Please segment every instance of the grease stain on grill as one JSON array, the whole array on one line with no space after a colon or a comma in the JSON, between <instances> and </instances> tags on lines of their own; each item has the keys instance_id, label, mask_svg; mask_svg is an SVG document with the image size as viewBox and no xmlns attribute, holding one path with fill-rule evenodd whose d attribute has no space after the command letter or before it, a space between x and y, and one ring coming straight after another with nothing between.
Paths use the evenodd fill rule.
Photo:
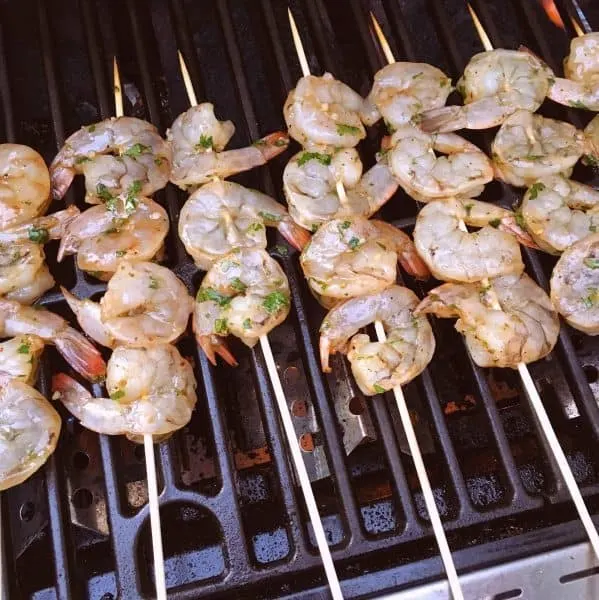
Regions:
<instances>
[{"instance_id":1,"label":"grease stain on grill","mask_svg":"<svg viewBox=\"0 0 599 600\"><path fill-rule=\"evenodd\" d=\"M264 532L257 534L252 537L252 544L254 556L256 561L259 565L263 565L280 561L286 558L289 554L290 548L288 535L286 529L281 527L269 532Z\"/></svg>"},{"instance_id":2,"label":"grease stain on grill","mask_svg":"<svg viewBox=\"0 0 599 600\"><path fill-rule=\"evenodd\" d=\"M481 510L488 510L501 504L505 499L506 491L500 480L499 475L490 473L486 475L467 478L466 483L470 497L474 505Z\"/></svg>"},{"instance_id":3,"label":"grease stain on grill","mask_svg":"<svg viewBox=\"0 0 599 600\"><path fill-rule=\"evenodd\" d=\"M438 511L441 518L448 517L450 513L450 507L447 502L447 490L445 489L436 487L432 489L433 494ZM423 495L421 491L414 492L414 500L419 517L424 520L430 522L430 518L425 504Z\"/></svg>"},{"instance_id":4,"label":"grease stain on grill","mask_svg":"<svg viewBox=\"0 0 599 600\"><path fill-rule=\"evenodd\" d=\"M362 517L365 530L372 535L377 535L391 532L397 529L396 511L393 502L389 500L385 500L360 507Z\"/></svg>"}]
</instances>

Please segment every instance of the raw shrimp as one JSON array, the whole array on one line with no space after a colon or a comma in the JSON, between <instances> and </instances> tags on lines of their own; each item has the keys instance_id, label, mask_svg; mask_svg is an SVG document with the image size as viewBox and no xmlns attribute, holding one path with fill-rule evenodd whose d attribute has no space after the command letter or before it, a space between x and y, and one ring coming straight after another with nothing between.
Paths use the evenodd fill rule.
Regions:
<instances>
[{"instance_id":1,"label":"raw shrimp","mask_svg":"<svg viewBox=\"0 0 599 600\"><path fill-rule=\"evenodd\" d=\"M391 130L399 126L410 122L419 116L422 112L444 106L448 96L452 90L451 79L436 67L425 63L395 62L384 67L375 74L373 86L363 105L361 116L364 123L370 126L374 124L382 117Z\"/></svg>"},{"instance_id":2,"label":"raw shrimp","mask_svg":"<svg viewBox=\"0 0 599 600\"><path fill-rule=\"evenodd\" d=\"M398 260L407 272L416 277L426 279L430 274L427 267L419 256L411 239L405 233L391 225L377 220L369 220L363 217L354 217L345 219L334 219L321 226L300 256L300 263L311 290L325 308L330 308L341 301L351 297L377 292L395 283Z\"/></svg>"},{"instance_id":3,"label":"raw shrimp","mask_svg":"<svg viewBox=\"0 0 599 600\"><path fill-rule=\"evenodd\" d=\"M170 177L171 182L183 189L194 188L215 178L225 178L264 164L284 151L289 143L289 137L283 132L275 132L257 141L250 147L225 151L225 147L234 133L235 127L231 121L219 121L214 114L214 106L210 103L203 103L191 108L177 117L167 135L172 148L172 169Z\"/></svg>"},{"instance_id":4,"label":"raw shrimp","mask_svg":"<svg viewBox=\"0 0 599 600\"><path fill-rule=\"evenodd\" d=\"M561 104L578 108L595 111L599 111L599 33L594 32L572 39L570 47L570 53L564 62L564 70L565 78L556 78L548 93L548 97Z\"/></svg>"},{"instance_id":5,"label":"raw shrimp","mask_svg":"<svg viewBox=\"0 0 599 600\"><path fill-rule=\"evenodd\" d=\"M355 147L366 134L360 117L360 113L364 101L362 97L345 84L337 80L328 72L321 77L310 75L300 78L295 89L289 93L284 106L284 116L291 136L307 149L320 144L342 148Z\"/></svg>"},{"instance_id":6,"label":"raw shrimp","mask_svg":"<svg viewBox=\"0 0 599 600\"><path fill-rule=\"evenodd\" d=\"M256 344L261 336L265 335L286 319L290 309L290 288L285 274L277 262L262 249L242 249L231 253L217 261L206 274L197 293L193 319L194 332L198 343L212 364L216 364L217 353L230 365L237 365L236 360L229 350L224 339L229 334L236 336L244 343L250 347Z\"/></svg>"},{"instance_id":7,"label":"raw shrimp","mask_svg":"<svg viewBox=\"0 0 599 600\"><path fill-rule=\"evenodd\" d=\"M456 87L464 99L464 106L449 106L430 110L422 115L421 126L426 132L450 132L465 128L470 129L485 129L499 125L517 110L524 109L533 112L537 110L543 102L554 79L552 71L537 57L529 52L499 49L475 54L466 67L463 75Z\"/></svg>"},{"instance_id":8,"label":"raw shrimp","mask_svg":"<svg viewBox=\"0 0 599 600\"><path fill-rule=\"evenodd\" d=\"M584 137L582 132L578 130L571 124L543 117L525 110L520 110L511 115L500 128L492 144L492 153L496 177L516 186L522 187L534 184L538 180L548 175L561 174L569 177L574 166L585 150Z\"/></svg>"},{"instance_id":9,"label":"raw shrimp","mask_svg":"<svg viewBox=\"0 0 599 600\"><path fill-rule=\"evenodd\" d=\"M594 233L580 240L564 251L554 268L550 283L551 298L558 311L571 326L590 335L599 335L599 233Z\"/></svg>"},{"instance_id":10,"label":"raw shrimp","mask_svg":"<svg viewBox=\"0 0 599 600\"><path fill-rule=\"evenodd\" d=\"M161 436L182 428L189 422L197 400L195 389L197 385L190 365L173 345L167 344L144 348L133 348L119 347L113 353L108 363L106 383L109 398L95 398L79 383L64 373L53 376L52 386L55 399L59 399L70 412L88 429L107 435L125 435L136 442L143 435Z\"/></svg>"},{"instance_id":11,"label":"raw shrimp","mask_svg":"<svg viewBox=\"0 0 599 600\"><path fill-rule=\"evenodd\" d=\"M110 208L105 205L94 206L86 210L69 224L61 241L58 254L59 262L67 255L76 254L78 267L102 279L108 279L115 272L119 262L124 259L145 261L153 259L161 250L169 228L169 221L167 213L159 204L148 198L139 198L134 211L124 209Z\"/></svg>"},{"instance_id":12,"label":"raw shrimp","mask_svg":"<svg viewBox=\"0 0 599 600\"><path fill-rule=\"evenodd\" d=\"M432 313L442 318L458 318L454 328L464 335L467 346L475 363L482 367L506 367L516 369L521 362L528 363L538 360L549 354L557 341L560 325L558 316L547 293L524 273L495 278L486 283L446 283L432 290L416 309L417 314ZM502 309L494 308L495 297Z\"/></svg>"},{"instance_id":13,"label":"raw shrimp","mask_svg":"<svg viewBox=\"0 0 599 600\"><path fill-rule=\"evenodd\" d=\"M258 191L246 188L236 183L219 180L204 185L192 194L182 208L179 220L179 235L187 251L200 269L208 270L214 262L237 248L248 248L265 249L267 244L265 226L275 227L293 245L300 251L310 239L310 234L292 221L284 206L269 196Z\"/></svg>"},{"instance_id":14,"label":"raw shrimp","mask_svg":"<svg viewBox=\"0 0 599 600\"><path fill-rule=\"evenodd\" d=\"M392 149L388 153L390 167L402 188L415 199L426 202L432 199L455 196L472 197L479 195L484 190L484 185L493 179L493 168L490 160L478 147L456 134L440 134L432 135L424 132L411 124L398 127L391 139ZM446 156L436 156L435 151Z\"/></svg>"},{"instance_id":15,"label":"raw shrimp","mask_svg":"<svg viewBox=\"0 0 599 600\"><path fill-rule=\"evenodd\" d=\"M132 117L119 117L105 120L82 128L70 136L50 166L52 193L56 200L64 196L76 174L85 175L86 201L93 204L104 202L111 202L119 195L135 196L149 196L166 185L169 179L171 164L171 150L169 145L159 134L156 128L148 122Z\"/></svg>"},{"instance_id":16,"label":"raw shrimp","mask_svg":"<svg viewBox=\"0 0 599 600\"><path fill-rule=\"evenodd\" d=\"M414 312L419 300L412 290L394 285L382 291L346 300L329 311L320 328L320 350L322 370L329 373L329 355L338 352L347 353L356 382L364 394L372 395L386 391L409 382L422 372L431 360L435 350L435 341L430 325L425 316L415 316ZM386 342L372 342L368 335L357 332L377 320L381 321L387 334Z\"/></svg>"},{"instance_id":17,"label":"raw shrimp","mask_svg":"<svg viewBox=\"0 0 599 600\"><path fill-rule=\"evenodd\" d=\"M354 216L369 217L385 204L398 188L398 183L385 161L378 163L362 176L362 164L355 149L339 149L334 154L310 152L301 152L292 158L285 168L283 176L283 185L289 208L289 213L295 222L309 230L314 231L322 224L332 219ZM345 195L340 198L337 188L337 182L343 183Z\"/></svg>"},{"instance_id":18,"label":"raw shrimp","mask_svg":"<svg viewBox=\"0 0 599 600\"><path fill-rule=\"evenodd\" d=\"M514 213L503 208L484 202L473 200L446 199L434 201L424 206L418 214L414 231L414 243L419 254L437 279L448 281L475 282L487 278L520 273L525 270L518 241L530 245L534 245L528 234L518 227ZM464 231L460 226L460 222L480 229L475 232Z\"/></svg>"},{"instance_id":19,"label":"raw shrimp","mask_svg":"<svg viewBox=\"0 0 599 600\"><path fill-rule=\"evenodd\" d=\"M520 213L527 230L540 248L552 254L559 254L576 242L591 233L599 230L599 191L594 188L557 175L546 177L535 183L526 191L520 209Z\"/></svg>"},{"instance_id":20,"label":"raw shrimp","mask_svg":"<svg viewBox=\"0 0 599 600\"><path fill-rule=\"evenodd\" d=\"M9 337L21 335L37 335L47 344L54 344L70 366L81 375L91 381L98 381L104 378L106 366L98 350L80 333L74 329L61 317L40 307L32 307L24 306L15 301L0 299L0 337Z\"/></svg>"},{"instance_id":21,"label":"raw shrimp","mask_svg":"<svg viewBox=\"0 0 599 600\"><path fill-rule=\"evenodd\" d=\"M0 230L8 228L30 220L44 213L50 202L50 179L47 167L42 157L35 150L23 145L6 143L0 145Z\"/></svg>"},{"instance_id":22,"label":"raw shrimp","mask_svg":"<svg viewBox=\"0 0 599 600\"><path fill-rule=\"evenodd\" d=\"M35 335L20 335L0 343L0 388L11 380L16 380L29 385L34 385L40 356L44 348L44 343L42 339Z\"/></svg>"},{"instance_id":23,"label":"raw shrimp","mask_svg":"<svg viewBox=\"0 0 599 600\"><path fill-rule=\"evenodd\" d=\"M61 429L61 419L57 412L43 396L33 388L17 380L12 380L0 388L0 490L4 490L22 483L42 466L55 449Z\"/></svg>"}]
</instances>

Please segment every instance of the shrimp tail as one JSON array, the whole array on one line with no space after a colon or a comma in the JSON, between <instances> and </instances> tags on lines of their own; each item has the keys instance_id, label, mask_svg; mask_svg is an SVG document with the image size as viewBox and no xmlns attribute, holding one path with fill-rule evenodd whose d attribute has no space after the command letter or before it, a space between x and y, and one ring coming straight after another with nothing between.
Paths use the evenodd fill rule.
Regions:
<instances>
[{"instance_id":1,"label":"shrimp tail","mask_svg":"<svg viewBox=\"0 0 599 600\"><path fill-rule=\"evenodd\" d=\"M529 233L518 224L515 217L511 215L502 219L498 229L512 235L516 238L519 243L530 248L538 250L540 249L539 247Z\"/></svg>"},{"instance_id":2,"label":"shrimp tail","mask_svg":"<svg viewBox=\"0 0 599 600\"><path fill-rule=\"evenodd\" d=\"M238 366L238 362L227 346L226 341L218 336L210 334L211 335L196 335L196 339L198 344L201 348L212 365L216 366L216 355L221 356L226 363L234 367Z\"/></svg>"},{"instance_id":3,"label":"shrimp tail","mask_svg":"<svg viewBox=\"0 0 599 600\"><path fill-rule=\"evenodd\" d=\"M265 136L253 144L260 152L265 160L265 162L270 160L286 150L290 142L289 136L284 131L277 131Z\"/></svg>"},{"instance_id":4,"label":"shrimp tail","mask_svg":"<svg viewBox=\"0 0 599 600\"><path fill-rule=\"evenodd\" d=\"M87 340L81 333L71 327L67 327L54 341L58 350L72 368L82 376L92 382L96 382L104 380L106 373L106 364L100 353L92 343Z\"/></svg>"},{"instance_id":5,"label":"shrimp tail","mask_svg":"<svg viewBox=\"0 0 599 600\"><path fill-rule=\"evenodd\" d=\"M399 253L399 263L407 273L419 280L428 280L431 275L429 268L423 260L418 254L415 248Z\"/></svg>"},{"instance_id":6,"label":"shrimp tail","mask_svg":"<svg viewBox=\"0 0 599 600\"><path fill-rule=\"evenodd\" d=\"M50 166L51 187L51 191L53 199L60 200L65 196L75 176L75 172L72 168L54 165Z\"/></svg>"},{"instance_id":7,"label":"shrimp tail","mask_svg":"<svg viewBox=\"0 0 599 600\"><path fill-rule=\"evenodd\" d=\"M52 387L53 399L59 399L67 405L74 402L79 403L83 400L87 399L88 401L92 397L89 391L77 381L65 373L57 373L52 378Z\"/></svg>"},{"instance_id":8,"label":"shrimp tail","mask_svg":"<svg viewBox=\"0 0 599 600\"><path fill-rule=\"evenodd\" d=\"M327 373L331 372L331 368L329 364L330 350L330 339L325 335L320 335L319 345L321 364L321 368L323 372Z\"/></svg>"},{"instance_id":9,"label":"shrimp tail","mask_svg":"<svg viewBox=\"0 0 599 600\"><path fill-rule=\"evenodd\" d=\"M420 117L421 119L419 125L422 130L428 133L444 133L456 131L467 127L467 121L464 109L460 106L446 106L440 108L429 110L422 113Z\"/></svg>"},{"instance_id":10,"label":"shrimp tail","mask_svg":"<svg viewBox=\"0 0 599 600\"><path fill-rule=\"evenodd\" d=\"M301 252L311 239L311 234L305 229L296 224L292 219L286 218L279 222L277 228L279 232L291 245Z\"/></svg>"}]
</instances>

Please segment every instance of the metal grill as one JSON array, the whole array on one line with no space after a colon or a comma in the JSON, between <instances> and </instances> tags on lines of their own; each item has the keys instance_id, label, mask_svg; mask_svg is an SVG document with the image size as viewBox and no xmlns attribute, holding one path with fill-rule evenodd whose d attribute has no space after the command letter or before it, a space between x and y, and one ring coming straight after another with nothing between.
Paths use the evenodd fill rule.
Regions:
<instances>
[{"instance_id":1,"label":"metal grill","mask_svg":"<svg viewBox=\"0 0 599 600\"><path fill-rule=\"evenodd\" d=\"M126 113L153 121L162 132L188 105L177 61L177 48L184 54L199 99L214 102L219 117L233 120L238 128L231 147L242 146L275 129L283 128L282 103L300 74L287 21L287 3L279 0L146 0L0 0L0 139L32 145L49 161L70 131L114 113L110 74L114 55L120 63ZM158 449L159 484L168 587L172 598L314 598L326 595L324 577L287 455L261 351L235 347L240 368L212 368L187 336L178 347L195 362L200 398L191 424ZM309 295L293 251L273 235L268 246L288 274L293 298L292 315L269 336L302 443L346 597L357 597L411 586L444 576L410 459L402 453L403 439L394 405L382 396L364 402L340 359L331 377L321 374L315 342L323 311ZM434 322L438 349L429 370L404 390L416 422L428 469L458 569L463 572L583 541L583 531L527 406L515 373L476 368L450 322ZM130 599L154 595L143 447L87 432L63 411L65 425L58 450L39 474L1 496L11 598ZM344 2L291 1L313 74L328 70L364 95L376 70L385 64L369 27L369 10L374 10L398 59L432 62L456 79L472 54L482 50L464 0L352 0ZM557 347L548 359L530 367L592 513L598 509L599 342L563 327ZM536 0L472 3L495 47L529 46L557 70L574 32L553 27ZM68 262L56 266L53 246L48 252L52 273L79 297L95 297L105 289ZM165 261L194 292L201 278L171 227ZM281 178L286 156L255 172L235 179L282 199ZM415 203L401 192L381 210L384 218L411 232L416 212ZM544 288L554 260L525 249L526 269ZM156 195L174 224L186 196L170 187ZM520 198L512 189L495 181L481 198L510 206ZM50 372L66 368L58 354L48 348L39 383L47 396ZM551 105L542 112L583 126L584 114ZM41 300L46 307L69 317L62 295L52 291ZM348 454L348 431L356 417L365 441ZM363 145L362 158L374 157L381 131L372 130ZM599 8L580 2L592 27L599 28ZM470 138L488 151L491 135L472 134ZM579 165L574 177L592 182L592 172ZM71 191L67 201L82 203L81 183ZM575 13L573 4L557 3L564 16ZM410 279L405 283L422 296L426 289Z\"/></svg>"}]
</instances>

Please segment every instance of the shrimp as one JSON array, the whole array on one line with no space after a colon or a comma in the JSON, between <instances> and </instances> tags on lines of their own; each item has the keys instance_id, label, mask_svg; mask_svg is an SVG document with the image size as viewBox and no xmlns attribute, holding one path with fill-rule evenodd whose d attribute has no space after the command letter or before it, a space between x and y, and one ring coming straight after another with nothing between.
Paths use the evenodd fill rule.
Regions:
<instances>
[{"instance_id":1,"label":"shrimp","mask_svg":"<svg viewBox=\"0 0 599 600\"><path fill-rule=\"evenodd\" d=\"M53 344L72 368L81 375L91 381L98 381L104 378L106 366L98 350L80 333L74 329L61 317L40 307L32 307L24 306L12 300L0 299L0 337L10 337L22 335L37 335L47 344Z\"/></svg>"},{"instance_id":2,"label":"shrimp","mask_svg":"<svg viewBox=\"0 0 599 600\"><path fill-rule=\"evenodd\" d=\"M593 111L599 111L599 33L595 32L572 39L570 47L570 53L564 62L564 70L565 78L556 78L548 93L549 98L560 104Z\"/></svg>"},{"instance_id":3,"label":"shrimp","mask_svg":"<svg viewBox=\"0 0 599 600\"><path fill-rule=\"evenodd\" d=\"M550 282L551 298L556 308L570 326L591 335L599 335L599 233L593 233L575 243L565 250L555 265Z\"/></svg>"},{"instance_id":4,"label":"shrimp","mask_svg":"<svg viewBox=\"0 0 599 600\"><path fill-rule=\"evenodd\" d=\"M257 141L250 147L225 151L225 147L235 132L235 127L231 121L219 121L214 115L214 106L210 103L203 103L191 108L177 117L167 134L167 138L171 145L173 161L170 179L172 183L185 190L196 187L217 178L223 179L230 176L265 164L285 150L289 143L289 137L283 132L275 132Z\"/></svg>"},{"instance_id":5,"label":"shrimp","mask_svg":"<svg viewBox=\"0 0 599 600\"><path fill-rule=\"evenodd\" d=\"M328 72L321 77L309 75L301 78L294 89L289 93L284 106L284 116L291 137L307 148L320 145L348 148L356 146L366 135L360 116L364 100L361 96L345 84L337 80Z\"/></svg>"},{"instance_id":6,"label":"shrimp","mask_svg":"<svg viewBox=\"0 0 599 600\"><path fill-rule=\"evenodd\" d=\"M435 350L435 341L431 327L425 316L416 316L414 312L419 300L412 290L394 285L382 291L346 300L329 311L320 327L320 345L321 365L324 372L330 372L329 355L338 352L347 353L356 382L364 394L372 395L386 391L409 382L421 373L431 360ZM381 321L387 334L386 342L372 342L368 335L357 332L377 320Z\"/></svg>"},{"instance_id":7,"label":"shrimp","mask_svg":"<svg viewBox=\"0 0 599 600\"><path fill-rule=\"evenodd\" d=\"M0 388L0 490L4 490L22 483L42 466L55 449L61 431L61 420L59 415L49 402L36 390L23 382L13 379Z\"/></svg>"},{"instance_id":8,"label":"shrimp","mask_svg":"<svg viewBox=\"0 0 599 600\"><path fill-rule=\"evenodd\" d=\"M493 179L493 168L490 160L478 147L456 134L440 134L432 135L424 132L411 124L398 127L391 139L392 149L388 153L390 167L402 188L415 199L426 202L432 199L455 196L472 197L479 195L484 190L484 185ZM435 151L448 155L436 156Z\"/></svg>"},{"instance_id":9,"label":"shrimp","mask_svg":"<svg viewBox=\"0 0 599 600\"><path fill-rule=\"evenodd\" d=\"M6 143L0 145L0 230L20 224L40 215L45 212L50 202L50 179L47 167L42 157L35 150L23 145Z\"/></svg>"},{"instance_id":10,"label":"shrimp","mask_svg":"<svg viewBox=\"0 0 599 600\"><path fill-rule=\"evenodd\" d=\"M451 79L436 67L425 63L395 62L384 67L375 74L373 86L364 103L361 113L362 121L367 125L372 126L382 117L392 130L401 125L411 122L423 112L444 106L448 96L452 90Z\"/></svg>"},{"instance_id":11,"label":"shrimp","mask_svg":"<svg viewBox=\"0 0 599 600\"><path fill-rule=\"evenodd\" d=\"M307 229L314 231L322 224L332 219L355 216L369 217L385 204L398 188L398 183L385 162L379 162L362 176L362 164L355 148L337 150L334 154L309 152L301 152L292 158L285 168L283 176L283 185L289 208L289 213L295 222ZM345 195L340 198L337 186L338 182L343 183Z\"/></svg>"},{"instance_id":12,"label":"shrimp","mask_svg":"<svg viewBox=\"0 0 599 600\"><path fill-rule=\"evenodd\" d=\"M284 207L271 197L258 191L246 188L236 183L219 180L203 185L191 195L181 210L179 221L179 235L187 251L200 269L207 270L219 259L237 248L249 248L264 249L267 244L265 226L275 227L294 246L300 251L308 242L311 234L294 223Z\"/></svg>"},{"instance_id":13,"label":"shrimp","mask_svg":"<svg viewBox=\"0 0 599 600\"><path fill-rule=\"evenodd\" d=\"M524 110L513 113L502 125L492 144L492 153L496 177L515 186L523 187L531 185L543 177L557 174L570 175L575 164L584 152L585 146L583 133L568 123L547 118Z\"/></svg>"},{"instance_id":14,"label":"shrimp","mask_svg":"<svg viewBox=\"0 0 599 600\"><path fill-rule=\"evenodd\" d=\"M29 385L33 385L36 378L39 363L39 359L44 348L44 343L42 339L35 335L20 335L0 343L0 388L11 380L16 380Z\"/></svg>"},{"instance_id":15,"label":"shrimp","mask_svg":"<svg viewBox=\"0 0 599 600\"><path fill-rule=\"evenodd\" d=\"M552 254L559 254L576 242L599 229L599 191L591 187L557 175L543 178L529 187L523 198L520 211L525 227L540 248Z\"/></svg>"},{"instance_id":16,"label":"shrimp","mask_svg":"<svg viewBox=\"0 0 599 600\"><path fill-rule=\"evenodd\" d=\"M101 309L101 320L107 331L118 343L134 347L142 347L173 342L180 337L185 330L193 307L193 300L189 295L183 283L168 269L150 262L122 260L118 263L116 271L108 283L106 292L100 301Z\"/></svg>"},{"instance_id":17,"label":"shrimp","mask_svg":"<svg viewBox=\"0 0 599 600\"><path fill-rule=\"evenodd\" d=\"M521 109L533 112L537 110L544 100L554 79L552 71L537 57L529 52L499 49L476 54L472 57L456 87L464 99L464 105L438 108L423 113L420 125L427 132L450 132L465 128L470 129L486 129L502 124L510 115Z\"/></svg>"},{"instance_id":18,"label":"shrimp","mask_svg":"<svg viewBox=\"0 0 599 600\"><path fill-rule=\"evenodd\" d=\"M162 248L169 228L169 219L165 209L149 198L139 198L134 211L103 205L95 206L88 209L70 223L61 240L57 258L59 262L67 255L76 254L78 267L82 270L89 272L102 279L108 279L116 270L120 260L152 260Z\"/></svg>"},{"instance_id":19,"label":"shrimp","mask_svg":"<svg viewBox=\"0 0 599 600\"><path fill-rule=\"evenodd\" d=\"M448 281L474 282L487 278L523 272L524 266L518 241L534 246L527 233L519 229L513 212L491 204L474 200L447 199L434 201L424 206L418 214L414 231L414 243L419 254L437 279ZM482 228L474 233L461 228L460 223Z\"/></svg>"},{"instance_id":20,"label":"shrimp","mask_svg":"<svg viewBox=\"0 0 599 600\"><path fill-rule=\"evenodd\" d=\"M396 265L398 261L407 272L416 277L426 279L430 274L427 267L419 256L413 243L409 236L393 226L382 221L367 219L363 217L353 217L345 219L334 219L321 226L300 256L300 263L311 290L325 308L330 308L343 300L368 293L375 293L393 284L396 279Z\"/></svg>"},{"instance_id":21,"label":"shrimp","mask_svg":"<svg viewBox=\"0 0 599 600\"><path fill-rule=\"evenodd\" d=\"M458 318L454 328L464 335L467 346L476 364L483 367L517 368L519 363L529 363L540 359L550 353L556 343L560 327L559 319L551 301L543 289L524 273L499 277L484 283L446 283L432 290L416 309L416 314L432 313L442 318ZM495 297L501 309L495 308Z\"/></svg>"},{"instance_id":22,"label":"shrimp","mask_svg":"<svg viewBox=\"0 0 599 600\"><path fill-rule=\"evenodd\" d=\"M85 175L86 201L93 204L110 201L121 195L148 196L165 186L169 180L171 165L171 150L169 145L159 134L156 128L148 122L132 117L119 117L105 120L82 128L70 136L51 164L50 169L52 195L56 199L63 198L77 173Z\"/></svg>"},{"instance_id":23,"label":"shrimp","mask_svg":"<svg viewBox=\"0 0 599 600\"><path fill-rule=\"evenodd\" d=\"M174 345L167 344L144 348L119 347L113 353L108 363L106 383L108 398L94 398L87 389L63 372L56 375L52 379L53 398L59 400L87 429L109 435L125 435L136 442L143 435L161 436L182 428L189 422L197 400L195 391L197 386L193 371L188 361L184 359Z\"/></svg>"},{"instance_id":24,"label":"shrimp","mask_svg":"<svg viewBox=\"0 0 599 600\"><path fill-rule=\"evenodd\" d=\"M227 363L234 366L237 362L228 348L224 339L229 334L236 336L245 344L251 347L256 344L261 336L265 335L286 319L290 309L290 291L288 281L279 264L262 249L242 249L233 252L217 261L206 274L197 293L193 319L193 327L197 342L212 364L216 363L216 354L220 355Z\"/></svg>"},{"instance_id":25,"label":"shrimp","mask_svg":"<svg viewBox=\"0 0 599 600\"><path fill-rule=\"evenodd\" d=\"M597 115L589 122L584 131L584 134L586 146L585 151L586 153L583 161L587 164L596 168L599 167L599 115Z\"/></svg>"}]
</instances>

